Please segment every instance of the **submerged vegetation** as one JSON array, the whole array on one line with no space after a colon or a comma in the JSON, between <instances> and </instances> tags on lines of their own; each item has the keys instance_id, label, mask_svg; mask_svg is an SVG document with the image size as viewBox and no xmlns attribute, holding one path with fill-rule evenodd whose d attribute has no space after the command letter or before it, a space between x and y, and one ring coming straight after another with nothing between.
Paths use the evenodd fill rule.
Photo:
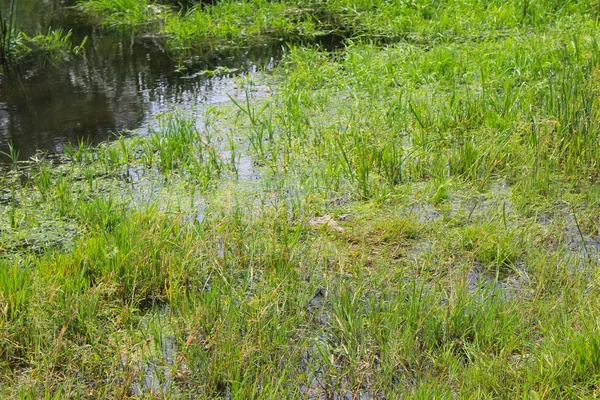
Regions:
<instances>
[{"instance_id":1,"label":"submerged vegetation","mask_svg":"<svg viewBox=\"0 0 600 400\"><path fill-rule=\"evenodd\" d=\"M247 96L206 109L202 115L181 112L165 114L150 135L122 137L92 148L83 140L56 159L42 156L19 162L16 148L8 153L13 162L0 176L0 395L18 398L480 398L592 398L600 396L600 291L598 269L600 244L599 129L600 36L597 1L377 1L339 0L312 3L249 1L194 5L185 13L141 1L88 0L80 5L110 25L156 28L172 48L194 54L196 41L212 36L226 40L259 35L284 38L291 32L311 35L335 30L353 33L337 51L293 44L272 74L252 74L238 79ZM251 96L258 81L273 88L266 99Z\"/></svg>"}]
</instances>

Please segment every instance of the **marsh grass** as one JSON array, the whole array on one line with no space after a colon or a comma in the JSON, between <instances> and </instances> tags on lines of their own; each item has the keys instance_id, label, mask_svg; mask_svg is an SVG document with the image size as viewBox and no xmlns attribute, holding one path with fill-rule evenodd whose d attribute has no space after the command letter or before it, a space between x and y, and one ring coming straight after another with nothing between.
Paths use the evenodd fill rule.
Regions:
<instances>
[{"instance_id":1,"label":"marsh grass","mask_svg":"<svg viewBox=\"0 0 600 400\"><path fill-rule=\"evenodd\" d=\"M29 36L19 29L19 13L18 0L11 0L7 10L0 10L0 63L5 75L12 72L13 68L18 64L29 60L34 60L42 63L53 62L63 59L70 55L77 55L83 52L87 37L78 45L74 45L71 41L71 31L64 31L61 29L53 29L49 28L47 33L39 33L33 36Z\"/></svg>"},{"instance_id":2,"label":"marsh grass","mask_svg":"<svg viewBox=\"0 0 600 400\"><path fill-rule=\"evenodd\" d=\"M11 205L9 215L9 223L12 228L16 228L18 223L17 218L17 190L18 184L13 178L11 188L11 197L10 201ZM2 154L10 159L11 163L11 171L13 175L18 177L17 166L19 155L19 151L11 144L13 143L9 143L9 149L8 153L0 152Z\"/></svg>"},{"instance_id":3,"label":"marsh grass","mask_svg":"<svg viewBox=\"0 0 600 400\"><path fill-rule=\"evenodd\" d=\"M0 60L4 64L10 61L16 43L15 43L18 38L17 22L18 2L17 0L11 0L7 15L5 15L0 10Z\"/></svg>"},{"instance_id":4,"label":"marsh grass","mask_svg":"<svg viewBox=\"0 0 600 400\"><path fill-rule=\"evenodd\" d=\"M592 398L598 395L598 221L600 198L598 187L598 34L595 3L587 1L498 2L391 2L343 0L321 5L363 37L347 41L342 51L329 52L319 47L292 45L270 78L273 96L254 100L247 78L247 97L213 107L203 118L166 113L149 136L119 137L95 147L82 141L66 149L61 162L15 163L1 178L0 207L0 393L6 397L177 398ZM276 19L252 20L278 10L277 18L291 19L292 2L244 2L238 7L227 1L166 17L172 25L197 17L232 41L242 23L268 33ZM252 180L239 173L243 156L252 159ZM382 44L378 36L393 32L394 43ZM190 38L212 34L191 32Z\"/></svg>"},{"instance_id":5,"label":"marsh grass","mask_svg":"<svg viewBox=\"0 0 600 400\"><path fill-rule=\"evenodd\" d=\"M44 61L55 62L62 58L66 58L71 55L78 55L83 53L87 37L84 38L78 45L74 45L71 38L72 31L65 31L62 29L49 29L46 34L40 33L31 37L23 33L21 33L25 47L27 48L26 53L22 57L34 55L35 57Z\"/></svg>"},{"instance_id":6,"label":"marsh grass","mask_svg":"<svg viewBox=\"0 0 600 400\"><path fill-rule=\"evenodd\" d=\"M114 29L121 29L123 26L140 28L141 27L155 24L162 20L164 14L168 13L168 9L152 3L152 4L144 0L120 0L118 1L109 0L80 3L81 9L90 15L99 17L102 16L103 23Z\"/></svg>"},{"instance_id":7,"label":"marsh grass","mask_svg":"<svg viewBox=\"0 0 600 400\"><path fill-rule=\"evenodd\" d=\"M337 1L306 1L287 0L274 2L265 0L219 1L207 4L201 2L184 10L179 10L144 0L81 0L78 6L84 13L100 23L113 29L143 31L156 33L165 38L168 49L179 56L190 57L195 53L226 46L257 42L273 39L309 39L334 33L350 38L366 39L382 43L401 42L425 45L450 41L455 42L490 40L511 36L515 32L538 29L560 24L564 21L594 19L598 12L597 4L592 0L570 0L557 3L552 0L534 5L531 1L512 0L504 4L470 1L464 2L446 1L433 3L421 1L404 2L343 0Z\"/></svg>"}]
</instances>

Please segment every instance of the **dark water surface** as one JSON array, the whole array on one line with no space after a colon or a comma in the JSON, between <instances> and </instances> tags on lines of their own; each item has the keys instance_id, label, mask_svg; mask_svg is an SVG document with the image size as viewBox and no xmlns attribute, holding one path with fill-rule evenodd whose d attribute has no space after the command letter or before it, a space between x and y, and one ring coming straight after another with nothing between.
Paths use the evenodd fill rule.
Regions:
<instances>
[{"instance_id":1,"label":"dark water surface","mask_svg":"<svg viewBox=\"0 0 600 400\"><path fill-rule=\"evenodd\" d=\"M239 73L250 72L272 67L282 56L283 44L279 42L205 55L196 65L184 72L177 71L177 63L166 54L158 40L151 38L136 38L108 33L85 26L74 17L75 11L68 8L72 4L54 0L21 0L19 7L19 27L29 34L47 31L48 27L73 30L72 42L77 45L87 36L85 54L55 65L24 66L2 76L0 83L0 151L7 152L9 142L20 152L19 159L23 161L39 151L51 154L60 152L67 143L76 143L81 137L93 143L108 139L116 132L139 129L144 130L154 115L178 107L188 108L227 101L227 95L235 86L235 73L208 77L195 72L223 66L234 69ZM1 0L0 5L6 10L8 0ZM0 157L5 162L7 157Z\"/></svg>"}]
</instances>

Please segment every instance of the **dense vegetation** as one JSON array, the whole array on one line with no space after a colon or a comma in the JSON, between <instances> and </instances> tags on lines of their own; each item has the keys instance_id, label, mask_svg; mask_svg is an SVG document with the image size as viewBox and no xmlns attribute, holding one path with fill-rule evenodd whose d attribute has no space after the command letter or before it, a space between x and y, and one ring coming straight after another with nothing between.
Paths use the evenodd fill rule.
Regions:
<instances>
[{"instance_id":1,"label":"dense vegetation","mask_svg":"<svg viewBox=\"0 0 600 400\"><path fill-rule=\"evenodd\" d=\"M201 116L178 113L161 116L161 126L148 136L123 138L92 148L83 141L67 150L60 161L43 158L20 164L16 149L9 154L15 162L0 176L0 393L5 397L38 398L359 398L593 398L600 395L599 163L599 7L596 1L461 0L429 1L334 0L323 2L220 1L212 5L196 4L186 11L142 1L86 0L79 6L101 24L160 35L173 52L187 57L203 49L207 41L236 43L339 32L348 37L341 49L329 52L315 46L293 45L272 74L239 77L247 96L209 109Z\"/></svg>"}]
</instances>

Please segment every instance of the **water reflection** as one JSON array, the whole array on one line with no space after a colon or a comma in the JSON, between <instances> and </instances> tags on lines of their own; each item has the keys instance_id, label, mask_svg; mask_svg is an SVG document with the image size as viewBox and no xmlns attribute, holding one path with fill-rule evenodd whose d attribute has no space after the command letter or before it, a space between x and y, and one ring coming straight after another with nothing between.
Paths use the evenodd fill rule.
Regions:
<instances>
[{"instance_id":1,"label":"water reflection","mask_svg":"<svg viewBox=\"0 0 600 400\"><path fill-rule=\"evenodd\" d=\"M11 142L20 153L20 160L26 159L37 152L59 153L67 143L76 143L81 137L93 143L105 140L114 133L130 130L144 130L153 115L175 107L192 108L199 105L228 101L227 93L234 89L234 76L224 75L208 78L202 75L194 76L194 72L224 66L242 72L255 71L261 68L270 68L282 57L284 43L277 41L252 47L214 51L200 56L187 77L177 70L176 64L163 49L157 39L111 35L101 30L88 28L70 7L77 0L29 0L21 2L18 15L20 28L29 34L47 30L49 26L73 31L72 42L77 45L86 37L85 55L57 65L32 66L28 65L3 76L0 82L0 151L6 152ZM339 46L342 38L333 36L320 39L317 44L329 49ZM0 7L6 11L10 0L0 0ZM6 162L7 158L0 155L0 162Z\"/></svg>"},{"instance_id":2,"label":"water reflection","mask_svg":"<svg viewBox=\"0 0 600 400\"><path fill-rule=\"evenodd\" d=\"M228 100L227 93L234 85L232 77L226 75L209 78L201 76L189 78L176 71L176 64L162 49L159 43L147 40L110 36L89 29L79 28L74 31L73 39L76 43L87 35L86 55L59 66L47 66L20 71L6 76L0 84L0 150L6 151L9 141L21 152L21 159L29 157L39 150L51 153L59 152L67 142L76 143L79 138L85 138L92 142L106 140L112 133L141 128L150 116L178 105L189 107L200 104L208 104ZM199 70L215 68L220 65L234 67L242 71L254 70L260 67L272 65L281 55L281 45L273 44L246 50L237 50L228 57L222 54L217 58L209 57L194 67Z\"/></svg>"}]
</instances>

